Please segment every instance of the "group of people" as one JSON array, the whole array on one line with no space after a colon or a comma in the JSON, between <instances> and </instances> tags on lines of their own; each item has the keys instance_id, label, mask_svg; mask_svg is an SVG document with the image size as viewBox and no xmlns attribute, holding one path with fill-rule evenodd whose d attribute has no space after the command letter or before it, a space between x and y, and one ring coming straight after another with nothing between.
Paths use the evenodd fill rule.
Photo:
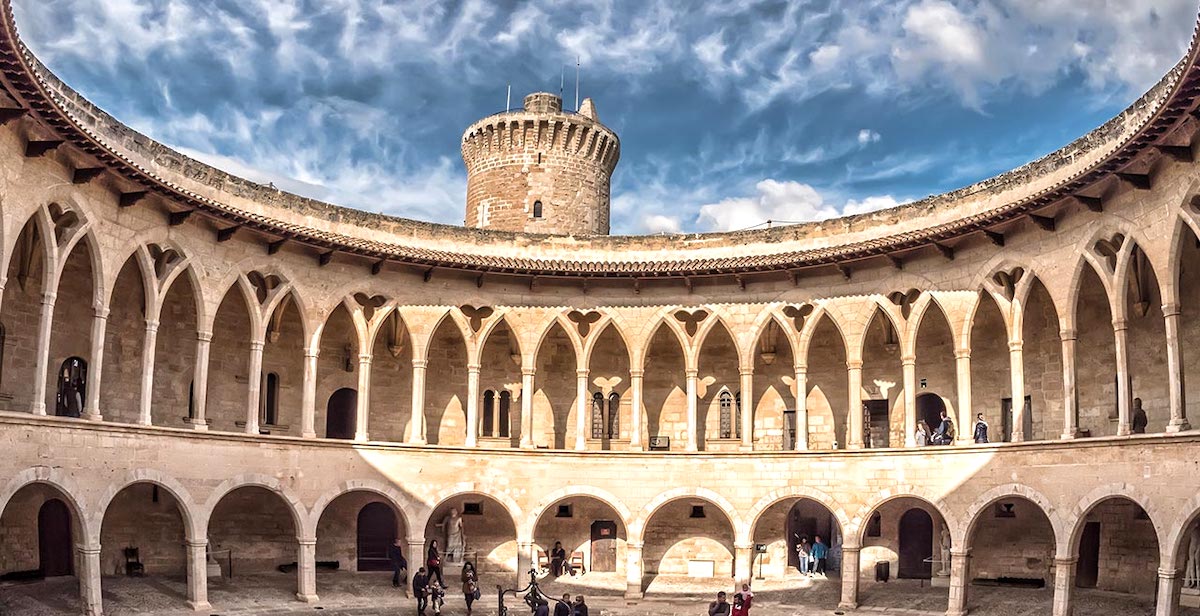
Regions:
<instances>
[{"instance_id":1,"label":"group of people","mask_svg":"<svg viewBox=\"0 0 1200 616\"><path fill-rule=\"evenodd\" d=\"M445 601L445 592L448 587L443 576L442 559L437 540L432 540L428 549L424 566L419 567L412 580L412 593L417 602L418 615L424 616L427 609L431 609L433 614L440 614ZM463 563L460 578L468 615L472 613L473 603L481 597L478 576L473 564L468 561ZM401 587L403 577L407 572L408 564L403 554L402 541L398 538L388 551L388 555L393 571L392 585L397 588Z\"/></svg>"},{"instance_id":2,"label":"group of people","mask_svg":"<svg viewBox=\"0 0 1200 616\"><path fill-rule=\"evenodd\" d=\"M809 577L816 575L824 575L826 571L826 561L828 554L828 547L819 535L815 535L812 544L809 543L807 536L801 536L796 546L797 556L797 567L800 573Z\"/></svg>"},{"instance_id":3,"label":"group of people","mask_svg":"<svg viewBox=\"0 0 1200 616\"><path fill-rule=\"evenodd\" d=\"M588 607L582 595L577 595L573 602L569 593L563 595L561 600L556 602L553 612L553 616L588 616L589 612ZM545 598L537 597L533 610L533 616L552 616L549 607L549 603Z\"/></svg>"},{"instance_id":4,"label":"group of people","mask_svg":"<svg viewBox=\"0 0 1200 616\"><path fill-rule=\"evenodd\" d=\"M928 424L923 420L918 421L915 437L916 446L937 445L949 445L953 444L956 432L953 421L948 416L947 412L942 410L937 428L931 432ZM978 413L972 432L972 438L975 443L989 443L989 438L988 434L989 426L982 413Z\"/></svg>"},{"instance_id":5,"label":"group of people","mask_svg":"<svg viewBox=\"0 0 1200 616\"><path fill-rule=\"evenodd\" d=\"M708 611L708 616L748 616L752 604L753 594L749 584L743 584L740 592L735 593L732 604L728 600L728 596L726 592L722 591L717 594L716 600L709 604Z\"/></svg>"}]
</instances>

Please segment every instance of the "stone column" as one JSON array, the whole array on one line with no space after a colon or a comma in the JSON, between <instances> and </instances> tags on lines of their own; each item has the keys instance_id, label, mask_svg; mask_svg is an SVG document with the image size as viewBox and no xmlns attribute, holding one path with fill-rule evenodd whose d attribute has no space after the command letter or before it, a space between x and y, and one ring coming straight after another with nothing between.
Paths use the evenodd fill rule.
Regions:
<instances>
[{"instance_id":1,"label":"stone column","mask_svg":"<svg viewBox=\"0 0 1200 616\"><path fill-rule=\"evenodd\" d=\"M795 421L796 425L794 448L797 451L806 451L808 447L808 425L807 402L807 366L796 366L795 371L796 403Z\"/></svg>"},{"instance_id":2,"label":"stone column","mask_svg":"<svg viewBox=\"0 0 1200 616\"><path fill-rule=\"evenodd\" d=\"M479 425L480 381L480 374L481 368L480 364L468 364L467 369L468 378L467 382L468 388L466 404L466 424L465 447L474 447L478 445Z\"/></svg>"},{"instance_id":3,"label":"stone column","mask_svg":"<svg viewBox=\"0 0 1200 616\"><path fill-rule=\"evenodd\" d=\"M642 431L643 417L643 384L644 372L640 370L630 370L630 397L631 407L630 430L630 450L640 451L644 448Z\"/></svg>"},{"instance_id":4,"label":"stone column","mask_svg":"<svg viewBox=\"0 0 1200 616\"><path fill-rule=\"evenodd\" d=\"M301 410L301 438L315 438L316 396L319 349L305 348Z\"/></svg>"},{"instance_id":5,"label":"stone column","mask_svg":"<svg viewBox=\"0 0 1200 616\"><path fill-rule=\"evenodd\" d=\"M82 613L86 616L103 616L102 597L101 564L100 559L101 549L99 545L86 546L77 544L76 549L79 568L78 575Z\"/></svg>"},{"instance_id":6,"label":"stone column","mask_svg":"<svg viewBox=\"0 0 1200 616\"><path fill-rule=\"evenodd\" d=\"M581 367L577 372L576 415L576 436L574 446L575 450L582 451L587 449L587 442L586 437L589 424L589 407L588 384L589 370Z\"/></svg>"},{"instance_id":7,"label":"stone column","mask_svg":"<svg viewBox=\"0 0 1200 616\"><path fill-rule=\"evenodd\" d=\"M903 402L904 412L905 447L916 447L916 438L917 414L916 409L916 389L917 385L916 372L916 356L906 356L901 358L903 381L902 385L904 394Z\"/></svg>"},{"instance_id":8,"label":"stone column","mask_svg":"<svg viewBox=\"0 0 1200 616\"><path fill-rule=\"evenodd\" d=\"M970 580L969 551L952 550L951 555L951 560L949 586L949 600L947 616L964 616L967 612L968 585Z\"/></svg>"},{"instance_id":9,"label":"stone column","mask_svg":"<svg viewBox=\"0 0 1200 616\"><path fill-rule=\"evenodd\" d=\"M526 586L523 582L534 565L533 556L535 547L533 543L529 541L518 541L518 561L516 575L516 587L519 588Z\"/></svg>"},{"instance_id":10,"label":"stone column","mask_svg":"<svg viewBox=\"0 0 1200 616\"><path fill-rule=\"evenodd\" d=\"M752 450L754 441L753 436L753 378L754 374L753 367L740 369L741 405L740 411L741 433L741 439L740 448L744 450Z\"/></svg>"},{"instance_id":11,"label":"stone column","mask_svg":"<svg viewBox=\"0 0 1200 616\"><path fill-rule=\"evenodd\" d=\"M47 415L46 402L46 393L47 383L50 377L49 366L49 349L53 316L56 294L52 292L43 293L36 349L33 391L31 409L32 415Z\"/></svg>"},{"instance_id":12,"label":"stone column","mask_svg":"<svg viewBox=\"0 0 1200 616\"><path fill-rule=\"evenodd\" d=\"M1031 436L1024 433L1025 418L1023 356L1023 341L1019 340L1009 341L1010 375L1012 406L1012 429L1011 442L1022 442ZM999 440L994 438L989 434L989 440ZM970 432L973 432L974 424L972 423Z\"/></svg>"},{"instance_id":13,"label":"stone column","mask_svg":"<svg viewBox=\"0 0 1200 616\"><path fill-rule=\"evenodd\" d=\"M297 578L297 591L296 595L299 600L308 603L313 603L319 600L316 587L316 538L298 539Z\"/></svg>"},{"instance_id":14,"label":"stone column","mask_svg":"<svg viewBox=\"0 0 1200 616\"><path fill-rule=\"evenodd\" d=\"M971 398L972 390L970 364L970 348L955 350L956 368L956 376L958 412L955 443L970 443L973 425L972 402Z\"/></svg>"},{"instance_id":15,"label":"stone column","mask_svg":"<svg viewBox=\"0 0 1200 616\"><path fill-rule=\"evenodd\" d=\"M100 399L107 318L110 310L106 307L95 310L91 330L91 342L90 361L88 367L88 378L86 384L84 418L90 421L102 421L103 417L100 408Z\"/></svg>"},{"instance_id":16,"label":"stone column","mask_svg":"<svg viewBox=\"0 0 1200 616\"><path fill-rule=\"evenodd\" d=\"M413 369L412 390L411 427L409 438L409 443L422 445L426 443L425 392L425 387L427 360L413 358L412 363Z\"/></svg>"},{"instance_id":17,"label":"stone column","mask_svg":"<svg viewBox=\"0 0 1200 616\"><path fill-rule=\"evenodd\" d=\"M1063 382L1064 410L1062 439L1073 439L1079 437L1078 420L1078 402L1076 378L1076 345L1077 335L1075 330L1062 330L1060 334L1063 372Z\"/></svg>"},{"instance_id":18,"label":"stone column","mask_svg":"<svg viewBox=\"0 0 1200 616\"><path fill-rule=\"evenodd\" d=\"M862 360L856 359L847 362L848 380L848 410L849 426L846 438L846 449L861 449L863 445L863 406L861 397L862 383Z\"/></svg>"},{"instance_id":19,"label":"stone column","mask_svg":"<svg viewBox=\"0 0 1200 616\"><path fill-rule=\"evenodd\" d=\"M643 544L629 542L626 547L627 558L626 571L626 586L625 599L641 599L643 596L642 586L643 578Z\"/></svg>"},{"instance_id":20,"label":"stone column","mask_svg":"<svg viewBox=\"0 0 1200 616\"><path fill-rule=\"evenodd\" d=\"M1182 571L1176 568L1165 569L1160 567L1158 571L1158 585L1156 595L1156 603L1155 616L1176 616L1179 612L1179 604L1181 591Z\"/></svg>"},{"instance_id":21,"label":"stone column","mask_svg":"<svg viewBox=\"0 0 1200 616\"><path fill-rule=\"evenodd\" d=\"M534 385L536 372L534 368L522 368L521 410L521 433L519 443L520 448L530 449L535 448L536 444L534 439L533 410Z\"/></svg>"},{"instance_id":22,"label":"stone column","mask_svg":"<svg viewBox=\"0 0 1200 616\"><path fill-rule=\"evenodd\" d=\"M207 541L195 541L190 540L186 541L187 557L187 605L195 611L203 611L211 609L207 596Z\"/></svg>"},{"instance_id":23,"label":"stone column","mask_svg":"<svg viewBox=\"0 0 1200 616\"><path fill-rule=\"evenodd\" d=\"M157 330L160 322L147 319L145 323L141 367L142 373L140 385L139 418L137 422L141 425L152 425L152 411L154 376Z\"/></svg>"},{"instance_id":24,"label":"stone column","mask_svg":"<svg viewBox=\"0 0 1200 616\"><path fill-rule=\"evenodd\" d=\"M686 379L686 393L687 397L686 414L687 430L686 451L698 451L698 411L697 407L698 401L698 372L695 368L690 368L685 371Z\"/></svg>"},{"instance_id":25,"label":"stone column","mask_svg":"<svg viewBox=\"0 0 1200 616\"><path fill-rule=\"evenodd\" d=\"M734 573L735 583L735 591L740 591L741 585L750 583L753 572L754 547L752 543L749 545L735 545Z\"/></svg>"},{"instance_id":26,"label":"stone column","mask_svg":"<svg viewBox=\"0 0 1200 616\"><path fill-rule=\"evenodd\" d=\"M245 425L245 433L255 435L259 434L260 400L262 373L263 350L265 345L262 339L250 341L250 360L248 370L248 392Z\"/></svg>"},{"instance_id":27,"label":"stone column","mask_svg":"<svg viewBox=\"0 0 1200 616\"><path fill-rule=\"evenodd\" d=\"M192 386L192 416L188 422L197 430L207 430L208 424L206 417L207 383L209 368L209 355L213 333L209 331L197 331L196 355Z\"/></svg>"},{"instance_id":28,"label":"stone column","mask_svg":"<svg viewBox=\"0 0 1200 616\"><path fill-rule=\"evenodd\" d=\"M1052 616L1071 616L1073 610L1072 597L1075 581L1075 574L1077 559L1073 557L1067 558L1055 557L1054 562L1055 567L1054 582L1054 596L1052 610Z\"/></svg>"},{"instance_id":29,"label":"stone column","mask_svg":"<svg viewBox=\"0 0 1200 616\"><path fill-rule=\"evenodd\" d=\"M1116 432L1118 436L1131 434L1131 428L1130 413L1132 397L1128 359L1127 322L1122 319L1114 319L1112 323L1114 334L1114 345L1116 360L1117 384L1117 415L1118 423Z\"/></svg>"},{"instance_id":30,"label":"stone column","mask_svg":"<svg viewBox=\"0 0 1200 616\"><path fill-rule=\"evenodd\" d=\"M1164 316L1167 361L1169 382L1169 402L1170 418L1166 428L1166 432L1177 432L1190 430L1190 425L1186 416L1186 404L1184 375L1181 358L1181 352L1179 338L1180 309L1178 304L1164 304L1162 308Z\"/></svg>"},{"instance_id":31,"label":"stone column","mask_svg":"<svg viewBox=\"0 0 1200 616\"><path fill-rule=\"evenodd\" d=\"M356 416L354 441L363 442L369 440L369 416L371 396L371 371L373 356L369 353L360 353L359 358L357 379L358 383L358 390L356 400Z\"/></svg>"},{"instance_id":32,"label":"stone column","mask_svg":"<svg viewBox=\"0 0 1200 616\"><path fill-rule=\"evenodd\" d=\"M838 608L844 610L853 610L857 608L857 603L859 583L859 576L860 548L843 546L842 550L841 597Z\"/></svg>"},{"instance_id":33,"label":"stone column","mask_svg":"<svg viewBox=\"0 0 1200 616\"><path fill-rule=\"evenodd\" d=\"M408 567L405 592L409 598L413 598L412 589L412 579L420 568L425 566L426 556L426 546L423 538L410 538L408 540L408 550L406 554L409 566Z\"/></svg>"}]
</instances>

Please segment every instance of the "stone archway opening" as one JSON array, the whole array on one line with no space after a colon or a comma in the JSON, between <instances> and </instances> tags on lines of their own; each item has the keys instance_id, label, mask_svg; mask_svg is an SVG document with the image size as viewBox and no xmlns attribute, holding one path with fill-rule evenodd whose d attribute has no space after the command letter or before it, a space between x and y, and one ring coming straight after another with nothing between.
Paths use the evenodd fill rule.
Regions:
<instances>
[{"instance_id":1,"label":"stone archway opening","mask_svg":"<svg viewBox=\"0 0 1200 616\"><path fill-rule=\"evenodd\" d=\"M262 486L243 486L234 489L222 496L210 515L208 529L210 573L208 577L209 602L216 606L225 598L235 593L241 594L250 589L263 601L283 603L293 600L299 588L297 566L299 554L298 531L292 508L280 494ZM215 575L216 569L211 563L219 566L220 576Z\"/></svg>"},{"instance_id":2,"label":"stone archway opening","mask_svg":"<svg viewBox=\"0 0 1200 616\"><path fill-rule=\"evenodd\" d=\"M628 536L624 520L614 507L598 497L586 495L575 495L560 499L547 507L540 515L533 529L534 550L536 555L535 567L545 569L548 575L543 584L552 597L567 592L574 594L588 594L582 590L600 588L622 593L626 587L627 542ZM553 549L560 542L566 559L564 566L556 572L553 560Z\"/></svg>"},{"instance_id":3,"label":"stone archway opening","mask_svg":"<svg viewBox=\"0 0 1200 616\"><path fill-rule=\"evenodd\" d=\"M844 538L842 528L833 512L819 501L804 497L793 497L779 500L763 511L754 523L750 575L757 590L764 584L784 583L789 590L803 591L803 603L810 605L835 604L840 586L841 557ZM819 537L826 551L824 563L801 559L798 547L802 545L806 554L812 555L814 543Z\"/></svg>"},{"instance_id":4,"label":"stone archway opening","mask_svg":"<svg viewBox=\"0 0 1200 616\"><path fill-rule=\"evenodd\" d=\"M1045 511L1035 502L1019 496L1010 496L996 500L978 512L968 533L967 546L970 550L969 573L967 578L972 585L965 604L969 607L985 605L1004 598L1020 596L1022 604L1050 611L1053 603L1056 540L1054 528Z\"/></svg>"},{"instance_id":5,"label":"stone archway opening","mask_svg":"<svg viewBox=\"0 0 1200 616\"><path fill-rule=\"evenodd\" d=\"M648 519L643 530L643 587L647 594L669 594L683 591L708 593L726 589L734 577L734 530L731 520L719 505L701 497L681 497L662 504Z\"/></svg>"},{"instance_id":6,"label":"stone archway opening","mask_svg":"<svg viewBox=\"0 0 1200 616\"><path fill-rule=\"evenodd\" d=\"M511 576L519 571L516 524L506 506L495 498L479 493L467 493L450 497L435 507L424 530L425 553L420 555L419 562L427 566L429 549L433 541L437 541L442 563L442 573L447 585L454 588L460 577L463 562L470 561L480 575L481 587L488 588L494 582L508 584L515 580ZM451 529L455 526L455 513L461 522L462 547L455 551ZM413 559L410 555L410 567L415 567Z\"/></svg>"},{"instance_id":7,"label":"stone archway opening","mask_svg":"<svg viewBox=\"0 0 1200 616\"><path fill-rule=\"evenodd\" d=\"M1078 521L1072 537L1072 552L1076 559L1074 587L1085 594L1092 590L1127 594L1130 603L1149 610L1153 608L1157 588L1160 553L1157 533L1149 516L1139 504L1125 497L1113 496L1095 503Z\"/></svg>"},{"instance_id":8,"label":"stone archway opening","mask_svg":"<svg viewBox=\"0 0 1200 616\"><path fill-rule=\"evenodd\" d=\"M76 547L85 540L80 516L71 498L55 486L44 483L33 483L24 486L15 492L0 513L0 562L0 582L35 582L36 596L60 605L65 609L79 611L83 580L76 577L82 566ZM0 609L5 604L0 600Z\"/></svg>"},{"instance_id":9,"label":"stone archway opening","mask_svg":"<svg viewBox=\"0 0 1200 616\"><path fill-rule=\"evenodd\" d=\"M383 588L392 582L393 573L388 551L399 539L402 552L409 565L407 575L415 573L422 560L422 554L412 554L408 542L408 522L403 513L389 499L374 491L361 489L344 492L329 502L321 512L316 525L315 559L318 564L316 582L318 595L324 600L350 599L374 588ZM402 589L406 589L409 578L400 575L397 579Z\"/></svg>"},{"instance_id":10,"label":"stone archway opening","mask_svg":"<svg viewBox=\"0 0 1200 616\"><path fill-rule=\"evenodd\" d=\"M186 591L187 566L186 529L181 505L169 490L150 482L138 482L125 487L115 495L104 512L101 528L101 574L109 579L104 583L120 585L140 580L144 576L177 607L188 599ZM110 602L106 607L119 609L121 593L114 593L115 603Z\"/></svg>"},{"instance_id":11,"label":"stone archway opening","mask_svg":"<svg viewBox=\"0 0 1200 616\"><path fill-rule=\"evenodd\" d=\"M915 609L944 610L949 598L950 548L950 531L946 519L936 507L920 497L904 496L888 500L877 506L865 519L862 529L859 569L860 585L859 604L875 607L905 607ZM890 592L901 587L904 592Z\"/></svg>"}]
</instances>

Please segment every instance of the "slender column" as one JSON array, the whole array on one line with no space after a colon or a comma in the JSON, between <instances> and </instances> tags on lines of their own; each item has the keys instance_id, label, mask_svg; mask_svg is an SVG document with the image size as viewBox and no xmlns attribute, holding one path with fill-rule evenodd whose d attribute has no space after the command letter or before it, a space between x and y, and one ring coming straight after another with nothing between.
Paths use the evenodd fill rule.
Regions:
<instances>
[{"instance_id":1,"label":"slender column","mask_svg":"<svg viewBox=\"0 0 1200 616\"><path fill-rule=\"evenodd\" d=\"M49 351L51 331L56 294L52 292L43 293L37 343L31 412L35 415L46 415L46 392L47 382L50 376L49 369Z\"/></svg>"},{"instance_id":2,"label":"slender column","mask_svg":"<svg viewBox=\"0 0 1200 616\"><path fill-rule=\"evenodd\" d=\"M628 543L626 547L627 558L626 571L626 586L625 599L641 599L643 596L642 586L643 578L643 543Z\"/></svg>"},{"instance_id":3,"label":"slender column","mask_svg":"<svg viewBox=\"0 0 1200 616\"><path fill-rule=\"evenodd\" d=\"M971 398L972 390L970 364L970 349L957 349L955 353L956 363L956 377L958 404L958 422L955 439L957 443L971 443L972 422L972 403Z\"/></svg>"},{"instance_id":4,"label":"slender column","mask_svg":"<svg viewBox=\"0 0 1200 616\"><path fill-rule=\"evenodd\" d=\"M860 548L843 546L842 555L842 567L841 580L842 584L839 608L845 610L852 610L857 608L859 581Z\"/></svg>"},{"instance_id":5,"label":"slender column","mask_svg":"<svg viewBox=\"0 0 1200 616\"><path fill-rule=\"evenodd\" d=\"M356 403L355 441L362 442L369 440L369 415L371 395L371 377L372 357L371 353L363 353L359 355L358 374L358 389Z\"/></svg>"},{"instance_id":6,"label":"slender column","mask_svg":"<svg viewBox=\"0 0 1200 616\"><path fill-rule=\"evenodd\" d=\"M1023 363L1023 340L1009 341L1010 375L1012 406L1012 429L1011 442L1021 442L1032 436L1024 434L1025 416L1025 406L1024 401L1025 397ZM973 419L970 428L964 427L964 432L973 433Z\"/></svg>"},{"instance_id":7,"label":"slender column","mask_svg":"<svg viewBox=\"0 0 1200 616\"><path fill-rule=\"evenodd\" d=\"M197 331L196 355L192 387L192 416L188 422L197 430L207 430L208 424L206 417L207 383L209 371L209 358L212 336L212 332L206 331Z\"/></svg>"},{"instance_id":8,"label":"slender column","mask_svg":"<svg viewBox=\"0 0 1200 616\"><path fill-rule=\"evenodd\" d=\"M315 438L316 396L319 349L305 348L301 409L301 438Z\"/></svg>"},{"instance_id":9,"label":"slender column","mask_svg":"<svg viewBox=\"0 0 1200 616\"><path fill-rule=\"evenodd\" d=\"M186 542L187 556L187 605L196 611L203 611L211 609L207 596L207 541L195 541L189 540Z\"/></svg>"},{"instance_id":10,"label":"slender column","mask_svg":"<svg viewBox=\"0 0 1200 616\"><path fill-rule=\"evenodd\" d=\"M644 372L640 370L630 370L630 378L631 415L630 424L630 450L641 451L644 447L642 435L643 413L642 403L643 399L643 384Z\"/></svg>"},{"instance_id":11,"label":"slender column","mask_svg":"<svg viewBox=\"0 0 1200 616\"><path fill-rule=\"evenodd\" d=\"M1056 558L1054 560L1055 569L1054 584L1054 595L1052 611L1052 616L1071 616L1073 611L1072 598L1075 581L1075 573L1077 562L1076 558Z\"/></svg>"},{"instance_id":12,"label":"slender column","mask_svg":"<svg viewBox=\"0 0 1200 616\"><path fill-rule=\"evenodd\" d=\"M95 309L91 330L91 348L85 396L86 400L83 417L90 421L102 421L103 417L100 408L100 394L102 378L104 350L107 320L109 308Z\"/></svg>"},{"instance_id":13,"label":"slender column","mask_svg":"<svg viewBox=\"0 0 1200 616\"><path fill-rule=\"evenodd\" d=\"M296 595L299 600L308 603L312 603L319 600L316 587L316 538L298 539L297 577L297 591Z\"/></svg>"},{"instance_id":14,"label":"slender column","mask_svg":"<svg viewBox=\"0 0 1200 616\"><path fill-rule=\"evenodd\" d=\"M467 364L467 383L468 387L466 411L466 426L465 447L477 447L479 429L480 373L481 368L480 364Z\"/></svg>"},{"instance_id":15,"label":"slender column","mask_svg":"<svg viewBox=\"0 0 1200 616\"><path fill-rule=\"evenodd\" d=\"M1156 596L1156 603L1155 616L1177 616L1179 612L1179 605L1181 590L1181 570L1174 568L1165 569L1160 567L1158 571L1158 586Z\"/></svg>"},{"instance_id":16,"label":"slender column","mask_svg":"<svg viewBox=\"0 0 1200 616\"><path fill-rule=\"evenodd\" d=\"M103 616L100 555L101 549L99 545L90 546L78 545L76 547L79 569L78 573L82 613L86 616Z\"/></svg>"},{"instance_id":17,"label":"slender column","mask_svg":"<svg viewBox=\"0 0 1200 616\"><path fill-rule=\"evenodd\" d=\"M753 547L753 543L749 545L735 545L734 573L735 583L735 590L740 591L741 585L746 584L751 582L754 552Z\"/></svg>"},{"instance_id":18,"label":"slender column","mask_svg":"<svg viewBox=\"0 0 1200 616\"><path fill-rule=\"evenodd\" d=\"M753 378L754 374L753 367L742 368L740 372L741 400L740 416L741 428L741 450L753 450Z\"/></svg>"},{"instance_id":19,"label":"slender column","mask_svg":"<svg viewBox=\"0 0 1200 616\"><path fill-rule=\"evenodd\" d=\"M521 414L521 433L518 447L530 449L536 446L533 436L533 405L535 374L535 368L522 368Z\"/></svg>"},{"instance_id":20,"label":"slender column","mask_svg":"<svg viewBox=\"0 0 1200 616\"><path fill-rule=\"evenodd\" d=\"M965 551L953 550L951 554L951 561L949 585L949 600L947 616L964 616L967 612L968 585L970 580L970 569L969 565L970 557L969 550Z\"/></svg>"},{"instance_id":21,"label":"slender column","mask_svg":"<svg viewBox=\"0 0 1200 616\"><path fill-rule=\"evenodd\" d=\"M808 424L807 401L807 366L796 366L795 371L796 403L795 421L796 423L794 449L798 451L806 451L808 447Z\"/></svg>"},{"instance_id":22,"label":"slender column","mask_svg":"<svg viewBox=\"0 0 1200 616\"><path fill-rule=\"evenodd\" d=\"M152 425L152 408L157 330L159 325L159 321L147 319L145 323L145 327L141 367L142 371L138 423L142 425Z\"/></svg>"},{"instance_id":23,"label":"slender column","mask_svg":"<svg viewBox=\"0 0 1200 616\"><path fill-rule=\"evenodd\" d=\"M1062 330L1060 334L1063 374L1063 382L1064 410L1062 439L1073 439L1079 437L1078 420L1078 402L1076 378L1076 347L1077 335L1075 330Z\"/></svg>"},{"instance_id":24,"label":"slender column","mask_svg":"<svg viewBox=\"0 0 1200 616\"><path fill-rule=\"evenodd\" d=\"M846 447L850 449L861 449L863 445L863 406L861 397L862 383L862 359L847 361L848 387L848 410L849 424Z\"/></svg>"},{"instance_id":25,"label":"slender column","mask_svg":"<svg viewBox=\"0 0 1200 616\"><path fill-rule=\"evenodd\" d=\"M587 446L586 436L589 416L588 384L589 370L585 368L577 369L576 421L576 436L574 448L579 451L586 450Z\"/></svg>"},{"instance_id":26,"label":"slender column","mask_svg":"<svg viewBox=\"0 0 1200 616\"><path fill-rule=\"evenodd\" d=\"M534 544L529 541L518 541L518 559L516 575L517 587L524 587L522 581L525 580L530 571L533 567L533 562Z\"/></svg>"},{"instance_id":27,"label":"slender column","mask_svg":"<svg viewBox=\"0 0 1200 616\"><path fill-rule=\"evenodd\" d=\"M916 356L907 356L901 358L902 365L904 418L905 442L905 447L916 447L916 426L917 422L916 403L916 388L917 384L916 373Z\"/></svg>"},{"instance_id":28,"label":"slender column","mask_svg":"<svg viewBox=\"0 0 1200 616\"><path fill-rule=\"evenodd\" d=\"M250 359L248 371L248 390L245 427L245 433L255 435L259 434L260 399L261 387L263 350L265 345L262 339L250 341Z\"/></svg>"},{"instance_id":29,"label":"slender column","mask_svg":"<svg viewBox=\"0 0 1200 616\"><path fill-rule=\"evenodd\" d=\"M408 540L408 547L407 558L409 566L407 573L405 593L409 598L413 598L412 589L412 578L417 573L418 569L425 566L426 554L426 547L423 538L414 538L410 537Z\"/></svg>"},{"instance_id":30,"label":"slender column","mask_svg":"<svg viewBox=\"0 0 1200 616\"><path fill-rule=\"evenodd\" d=\"M686 410L687 434L686 451L698 451L698 412L697 408L698 388L698 371L695 369L686 369L686 383L687 403Z\"/></svg>"},{"instance_id":31,"label":"slender column","mask_svg":"<svg viewBox=\"0 0 1200 616\"><path fill-rule=\"evenodd\" d=\"M1169 404L1170 418L1166 428L1166 432L1177 432L1190 430L1190 425L1186 416L1186 393L1179 338L1180 309L1178 304L1164 304L1162 308L1164 316L1164 321L1166 344L1166 353L1169 381Z\"/></svg>"},{"instance_id":32,"label":"slender column","mask_svg":"<svg viewBox=\"0 0 1200 616\"><path fill-rule=\"evenodd\" d=\"M428 362L424 359L412 359L413 369L412 390L411 427L409 438L409 444L426 444L425 391L426 370Z\"/></svg>"},{"instance_id":33,"label":"slender column","mask_svg":"<svg viewBox=\"0 0 1200 616\"><path fill-rule=\"evenodd\" d=\"M1127 435L1131 433L1130 412L1132 397L1128 359L1127 324L1124 319L1114 319L1113 324L1117 379L1117 435Z\"/></svg>"}]
</instances>

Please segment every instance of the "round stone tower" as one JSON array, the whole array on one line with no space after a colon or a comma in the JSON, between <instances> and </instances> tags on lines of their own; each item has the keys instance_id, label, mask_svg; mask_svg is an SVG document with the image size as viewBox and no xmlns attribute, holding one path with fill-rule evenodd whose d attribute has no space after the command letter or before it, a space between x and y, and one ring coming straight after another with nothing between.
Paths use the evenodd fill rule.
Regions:
<instances>
[{"instance_id":1,"label":"round stone tower","mask_svg":"<svg viewBox=\"0 0 1200 616\"><path fill-rule=\"evenodd\" d=\"M599 122L592 101L585 98L578 113L563 112L561 97L541 91L524 97L524 109L492 115L473 124L464 132L461 149L468 176L465 224L470 227L511 231L570 235L605 235L609 233L610 197L610 178L619 158L620 148L616 134Z\"/></svg>"}]
</instances>

